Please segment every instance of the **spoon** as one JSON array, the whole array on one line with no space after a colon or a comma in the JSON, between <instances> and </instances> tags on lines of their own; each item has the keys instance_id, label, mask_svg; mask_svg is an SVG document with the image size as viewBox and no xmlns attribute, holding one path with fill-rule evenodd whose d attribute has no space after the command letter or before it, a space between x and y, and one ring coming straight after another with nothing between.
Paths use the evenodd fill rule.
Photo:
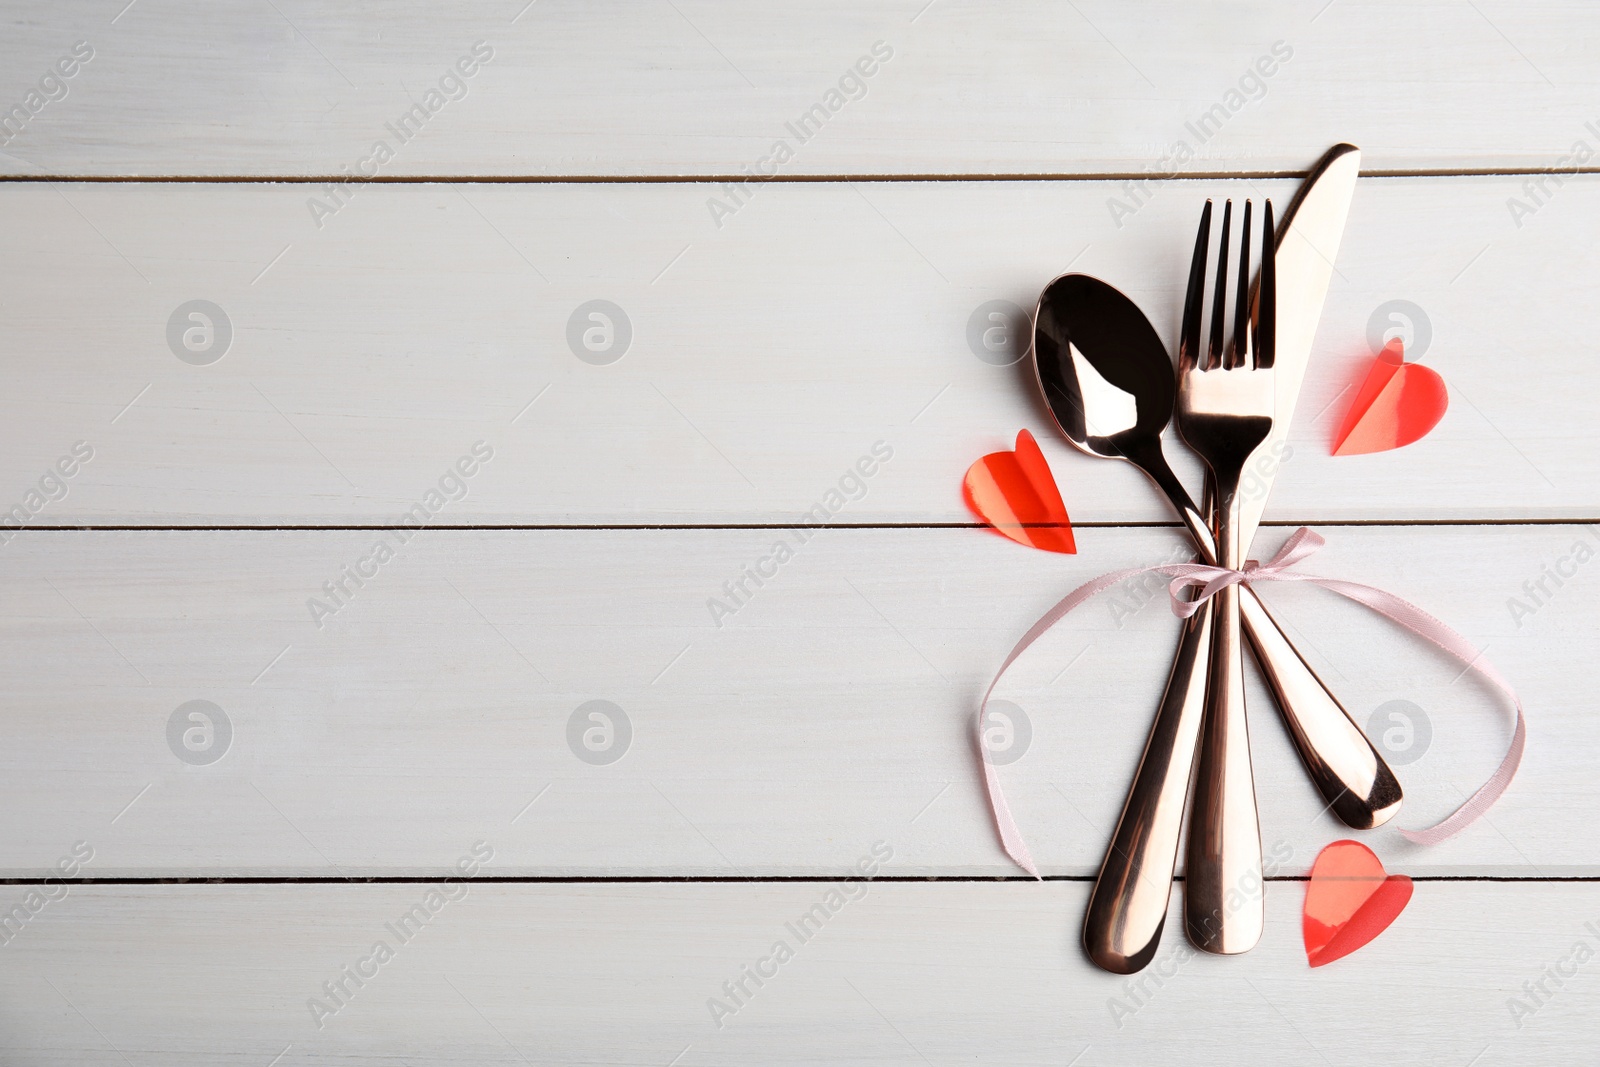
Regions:
<instances>
[{"instance_id":1,"label":"spoon","mask_svg":"<svg viewBox=\"0 0 1600 1067\"><path fill-rule=\"evenodd\" d=\"M1129 461L1152 479L1182 518L1205 562L1215 563L1215 543L1205 515L1174 474L1164 454L1161 435L1172 415L1177 395L1174 367L1163 342L1141 310L1121 291L1088 275L1068 274L1055 279L1042 293L1035 316L1034 351L1036 376L1055 421L1072 444L1092 456ZM1204 608L1186 622L1149 739L1091 899L1085 926L1085 947L1098 965L1121 974L1138 971L1153 957L1165 918L1187 791L1204 704L1211 612ZM1241 617L1252 647L1301 757L1328 806L1348 825L1365 830L1383 823L1399 809L1402 791L1391 770L1290 642L1248 586L1240 586Z\"/></svg>"}]
</instances>

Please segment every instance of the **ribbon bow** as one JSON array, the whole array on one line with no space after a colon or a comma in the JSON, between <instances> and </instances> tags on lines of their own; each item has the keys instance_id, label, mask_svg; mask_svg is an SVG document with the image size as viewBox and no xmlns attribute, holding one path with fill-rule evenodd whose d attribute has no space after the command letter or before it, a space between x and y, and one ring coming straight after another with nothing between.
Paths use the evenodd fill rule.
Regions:
<instances>
[{"instance_id":1,"label":"ribbon bow","mask_svg":"<svg viewBox=\"0 0 1600 1067\"><path fill-rule=\"evenodd\" d=\"M1227 586L1262 581L1320 580L1309 576L1288 573L1290 569L1325 545L1325 539L1303 526L1297 530L1267 563L1249 559L1240 570L1202 564L1174 564L1140 569L1132 573L1154 571L1174 575L1168 587L1174 614L1182 620L1191 617L1207 599ZM1191 588L1199 590L1193 599L1184 599L1180 594Z\"/></svg>"},{"instance_id":2,"label":"ribbon bow","mask_svg":"<svg viewBox=\"0 0 1600 1067\"><path fill-rule=\"evenodd\" d=\"M1429 846L1449 838L1475 821L1501 796L1513 778L1522 758L1526 733L1523 705L1508 681L1482 655L1468 639L1437 618L1403 598L1371 586L1296 572L1293 568L1327 544L1319 534L1301 526L1268 562L1249 561L1239 570L1195 563L1166 564L1119 570L1099 576L1073 590L1036 621L1007 656L986 691L976 717L978 752L996 827L1007 854L1034 877L1040 876L1004 797L994 765L983 754L982 728L990 696L1016 659L1069 612L1111 586L1140 574L1159 573L1173 578L1168 587L1173 613L1180 618L1190 618L1204 601L1228 585L1272 581L1312 582L1369 608L1431 642L1502 691L1516 709L1515 726L1506 752L1492 776L1450 815L1434 825L1416 831L1401 829L1402 836L1415 843ZM1192 600L1184 598L1184 592L1197 590Z\"/></svg>"}]
</instances>

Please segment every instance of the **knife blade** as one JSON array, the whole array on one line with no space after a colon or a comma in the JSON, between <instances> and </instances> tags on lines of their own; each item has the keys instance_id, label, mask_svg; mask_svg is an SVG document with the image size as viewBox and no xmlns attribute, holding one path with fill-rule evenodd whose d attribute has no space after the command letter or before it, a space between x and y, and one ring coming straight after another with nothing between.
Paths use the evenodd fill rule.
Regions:
<instances>
[{"instance_id":1,"label":"knife blade","mask_svg":"<svg viewBox=\"0 0 1600 1067\"><path fill-rule=\"evenodd\" d=\"M1303 182L1284 215L1274 259L1277 284L1275 378L1276 393L1273 428L1257 455L1279 458L1289 432L1353 196L1360 162L1360 149L1343 142L1328 150ZM1248 549L1262 516L1281 461L1253 471L1259 484L1241 508L1241 543Z\"/></svg>"},{"instance_id":2,"label":"knife blade","mask_svg":"<svg viewBox=\"0 0 1600 1067\"><path fill-rule=\"evenodd\" d=\"M1281 456L1305 373L1355 187L1361 154L1355 145L1338 144L1324 154L1291 201L1273 260L1277 275L1274 426L1259 454L1278 461L1252 470L1259 482L1241 509L1241 534L1247 553L1281 462ZM1390 767L1342 705L1285 636L1283 626L1257 597L1246 597L1240 602L1247 635L1304 765L1332 810L1348 825L1365 829L1385 822L1399 810L1404 794Z\"/></svg>"}]
</instances>

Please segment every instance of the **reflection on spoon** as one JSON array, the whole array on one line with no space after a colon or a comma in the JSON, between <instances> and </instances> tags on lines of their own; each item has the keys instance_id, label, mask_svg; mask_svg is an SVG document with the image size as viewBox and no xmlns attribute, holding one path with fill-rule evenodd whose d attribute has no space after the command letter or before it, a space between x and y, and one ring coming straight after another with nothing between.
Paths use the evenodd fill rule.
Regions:
<instances>
[{"instance_id":1,"label":"reflection on spoon","mask_svg":"<svg viewBox=\"0 0 1600 1067\"><path fill-rule=\"evenodd\" d=\"M1131 393L1108 381L1078 347L1069 342L1068 349L1075 373L1072 381L1080 395L1076 397L1090 436L1105 438L1136 428L1138 422L1137 398Z\"/></svg>"}]
</instances>

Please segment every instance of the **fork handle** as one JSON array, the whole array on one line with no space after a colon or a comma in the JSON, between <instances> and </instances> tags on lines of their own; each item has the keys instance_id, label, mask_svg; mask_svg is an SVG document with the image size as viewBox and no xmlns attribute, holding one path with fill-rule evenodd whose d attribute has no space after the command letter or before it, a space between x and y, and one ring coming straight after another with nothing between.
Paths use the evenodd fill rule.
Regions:
<instances>
[{"instance_id":1,"label":"fork handle","mask_svg":"<svg viewBox=\"0 0 1600 1067\"><path fill-rule=\"evenodd\" d=\"M1226 954L1246 952L1259 941L1264 921L1261 845L1246 721L1237 587L1228 587L1213 596L1215 607L1207 694L1199 744L1199 765L1189 826L1184 905L1186 931L1192 943L1205 951Z\"/></svg>"},{"instance_id":2,"label":"fork handle","mask_svg":"<svg viewBox=\"0 0 1600 1067\"><path fill-rule=\"evenodd\" d=\"M1264 889L1259 826L1247 727L1238 585L1226 586L1211 598L1215 605L1207 689L1188 838L1184 910L1187 935L1196 946L1211 953L1232 954L1247 951L1258 943L1264 924ZM1232 569L1240 567L1238 470L1217 471L1216 544L1220 565Z\"/></svg>"}]
</instances>

